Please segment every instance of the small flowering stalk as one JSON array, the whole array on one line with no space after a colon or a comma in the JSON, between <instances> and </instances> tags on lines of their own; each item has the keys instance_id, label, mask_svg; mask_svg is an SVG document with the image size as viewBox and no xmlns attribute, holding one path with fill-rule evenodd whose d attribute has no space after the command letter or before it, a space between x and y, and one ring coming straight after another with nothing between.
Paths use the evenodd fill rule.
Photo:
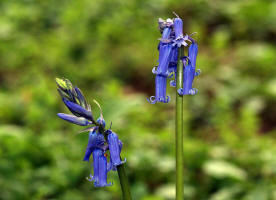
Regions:
<instances>
[{"instance_id":1,"label":"small flowering stalk","mask_svg":"<svg viewBox=\"0 0 276 200\"><path fill-rule=\"evenodd\" d=\"M93 158L93 176L91 172L88 181L93 182L95 187L103 187L110 186L114 183L107 181L107 175L110 170L117 171L119 176L123 197L124 200L132 200L130 190L127 177L125 172L124 163L126 162L126 158L123 162L120 155L123 145L121 141L119 140L118 135L111 130L110 129L106 130L105 127L105 121L103 117L101 108L98 102L94 100L94 101L100 109L101 113L100 117L96 121L94 118L92 113L91 106L88 104L79 88L73 86L69 80L65 79L58 79L57 77L56 82L58 86L58 91L64 103L73 115L66 114L62 113L57 114L60 118L71 123L81 126L86 126L90 125L90 127L85 128L80 132L89 132L89 136L85 154L83 160L89 162L91 154Z\"/></svg>"},{"instance_id":2,"label":"small flowering stalk","mask_svg":"<svg viewBox=\"0 0 276 200\"><path fill-rule=\"evenodd\" d=\"M183 35L183 21L175 14L177 18L164 20L160 19L158 22L160 30L162 34L158 47L159 53L159 65L153 68L152 72L156 75L155 80L155 96L151 96L148 101L153 104L157 102L169 103L170 97L166 95L167 79L174 77L174 80L170 80L170 86L176 87L176 112L175 116L176 152L176 200L184 200L183 165L183 95L194 95L197 93L197 89L193 88L193 84L194 78L200 74L200 70L196 70L196 59L198 50L198 46L195 40L188 35ZM188 47L188 56L184 56L184 47Z\"/></svg>"}]
</instances>

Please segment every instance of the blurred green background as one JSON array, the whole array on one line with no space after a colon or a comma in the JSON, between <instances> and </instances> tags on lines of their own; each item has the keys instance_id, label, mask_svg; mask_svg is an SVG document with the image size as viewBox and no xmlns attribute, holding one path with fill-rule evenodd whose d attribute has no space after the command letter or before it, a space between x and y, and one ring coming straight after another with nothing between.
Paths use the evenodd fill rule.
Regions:
<instances>
[{"instance_id":1,"label":"blurred green background","mask_svg":"<svg viewBox=\"0 0 276 200\"><path fill-rule=\"evenodd\" d=\"M97 0L1 0L0 5L0 150L0 200L119 200L121 194L117 174L113 171L107 178L115 184L107 188L95 188L86 179L90 170L89 164L82 161L87 143L88 133L76 135L77 131L81 128L61 120L55 114L59 112L69 113L63 104L56 90L55 77L66 77L83 90L84 94L90 102L95 99L101 103L107 124L113 123L112 129L117 132L124 143L123 156L127 158L127 168L133 196L135 200L174 200L174 104L175 92L173 87L167 90L172 99L171 103L151 105L145 99L154 94L154 77L150 71L158 58L157 45L160 34L157 28L157 18L173 17L172 10L183 18L186 33L198 32L194 37L199 43L198 67L203 71L193 85L200 90L196 96L185 96L184 108L185 132L184 148L185 164L185 200L276 200L276 45L276 0L237 0L213 1L195 0L191 1L169 0ZM99 113L96 106L92 104L95 114Z\"/></svg>"}]
</instances>

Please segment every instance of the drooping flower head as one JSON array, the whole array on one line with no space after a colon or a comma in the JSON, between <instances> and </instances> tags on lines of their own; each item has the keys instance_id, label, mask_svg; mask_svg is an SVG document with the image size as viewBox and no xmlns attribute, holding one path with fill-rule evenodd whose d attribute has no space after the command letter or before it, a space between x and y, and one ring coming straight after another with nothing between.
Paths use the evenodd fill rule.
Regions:
<instances>
[{"instance_id":1,"label":"drooping flower head","mask_svg":"<svg viewBox=\"0 0 276 200\"><path fill-rule=\"evenodd\" d=\"M117 166L122 164L126 161L121 161L121 157L120 155L122 148L122 142L119 140L118 135L110 130L105 130L106 123L104 119L101 107L99 103L95 99L94 102L100 109L100 117L95 121L93 117L90 105L86 101L82 93L78 88L73 86L69 80L65 79L56 79L58 87L58 91L61 96L63 101L67 107L72 113L73 115L66 114L62 113L58 113L58 116L62 119L77 125L84 126L93 125L84 129L80 132L89 132L88 142L83 160L89 162L91 155L93 156L93 173L90 174L90 178L87 180L94 182L94 187L100 187L109 186L112 184L107 182L107 175L108 171L113 170L117 170ZM107 156L110 155L109 161L111 162L107 163ZM108 151L110 152L108 155Z\"/></svg>"},{"instance_id":2,"label":"drooping flower head","mask_svg":"<svg viewBox=\"0 0 276 200\"><path fill-rule=\"evenodd\" d=\"M83 160L85 161L89 161L90 156L92 152L96 149L106 150L105 141L106 143L104 136L98 132L98 127L93 127L92 131L89 132L89 137L87 146L85 155Z\"/></svg>"},{"instance_id":3,"label":"drooping flower head","mask_svg":"<svg viewBox=\"0 0 276 200\"><path fill-rule=\"evenodd\" d=\"M179 88L178 93L181 95L194 95L196 94L198 90L194 88L192 88L193 82L195 76L199 75L200 71L195 72L196 64L196 60L198 49L198 47L196 43L192 43L189 48L188 53L188 58L183 58L183 65L184 69L183 74L183 88Z\"/></svg>"},{"instance_id":4,"label":"drooping flower head","mask_svg":"<svg viewBox=\"0 0 276 200\"><path fill-rule=\"evenodd\" d=\"M158 45L159 55L159 62L158 66L153 68L152 72L156 75L155 80L155 96L146 99L152 104L159 102L168 103L170 99L166 94L167 79L173 78L175 79L170 81L170 86L176 87L177 68L178 60L179 58L184 63L183 68L183 87L178 90L178 94L183 95L193 95L197 93L197 89L192 88L194 77L200 74L200 70L195 69L196 64L197 48L197 44L195 40L188 35L183 33L183 21L178 15L174 13L176 18L167 20L159 19L158 23L162 36ZM188 56L184 56L184 49L183 54L179 56L179 49L189 46L188 52Z\"/></svg>"},{"instance_id":5,"label":"drooping flower head","mask_svg":"<svg viewBox=\"0 0 276 200\"><path fill-rule=\"evenodd\" d=\"M108 130L107 133L108 134L107 139L108 144L110 153L110 159L111 163L113 166L117 166L122 164L126 161L122 161L120 155L122 147L122 144L118 137L116 133L115 133L110 130Z\"/></svg>"}]
</instances>

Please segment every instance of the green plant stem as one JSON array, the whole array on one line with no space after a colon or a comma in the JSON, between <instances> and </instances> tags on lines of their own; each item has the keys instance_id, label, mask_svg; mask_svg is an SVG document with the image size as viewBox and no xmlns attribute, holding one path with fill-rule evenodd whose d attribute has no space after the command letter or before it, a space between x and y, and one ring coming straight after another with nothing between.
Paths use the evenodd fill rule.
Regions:
<instances>
[{"instance_id":1,"label":"green plant stem","mask_svg":"<svg viewBox=\"0 0 276 200\"><path fill-rule=\"evenodd\" d=\"M183 173L183 96L179 95L177 91L178 89L183 88L183 63L181 59L184 55L184 47L180 47L178 50L178 60L177 67L176 88L176 108L175 129L176 149L176 200L183 200L184 198L184 192Z\"/></svg>"},{"instance_id":2,"label":"green plant stem","mask_svg":"<svg viewBox=\"0 0 276 200\"><path fill-rule=\"evenodd\" d=\"M123 200L132 200L131 193L130 194L130 189L127 176L125 170L124 164L122 164L117 166L117 171L119 176L121 187L122 192Z\"/></svg>"}]
</instances>

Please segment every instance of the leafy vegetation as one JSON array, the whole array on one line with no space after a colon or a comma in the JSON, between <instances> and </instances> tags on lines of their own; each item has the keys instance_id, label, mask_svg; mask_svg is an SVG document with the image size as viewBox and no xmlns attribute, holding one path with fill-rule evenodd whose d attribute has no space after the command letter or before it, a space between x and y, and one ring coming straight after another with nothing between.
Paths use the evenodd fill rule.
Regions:
<instances>
[{"instance_id":1,"label":"leafy vegetation","mask_svg":"<svg viewBox=\"0 0 276 200\"><path fill-rule=\"evenodd\" d=\"M0 2L1 17L0 22L0 177L0 199L7 200L69 199L80 200L93 200L120 199L120 186L115 172L108 178L115 183L112 187L97 190L85 179L89 174L89 167L82 159L84 155L88 137L85 133L77 135L78 127L61 121L56 115L57 112L69 113L62 104L55 85L55 77L65 77L81 88L90 103L95 99L102 105L104 116L108 127L112 121L112 129L119 134L124 144L123 157L127 157L127 169L134 199L149 200L169 200L174 198L174 88L168 90L172 98L172 103L151 105L145 99L154 93L154 80L150 70L156 64L158 39L157 21L158 17L172 17L172 10L184 19L185 32L190 33L197 32L195 37L199 43L198 67L203 72L194 84L200 90L196 96L185 97L185 141L184 145L185 167L185 200L261 200L276 199L276 142L275 138L276 88L276 49L275 45L276 27L275 1L266 0L238 1L207 1L199 0L191 1L169 0L158 1L152 0L145 1L103 0L99 1L83 0L56 1L12 0ZM97 107L93 105L94 112L99 115Z\"/></svg>"}]
</instances>

